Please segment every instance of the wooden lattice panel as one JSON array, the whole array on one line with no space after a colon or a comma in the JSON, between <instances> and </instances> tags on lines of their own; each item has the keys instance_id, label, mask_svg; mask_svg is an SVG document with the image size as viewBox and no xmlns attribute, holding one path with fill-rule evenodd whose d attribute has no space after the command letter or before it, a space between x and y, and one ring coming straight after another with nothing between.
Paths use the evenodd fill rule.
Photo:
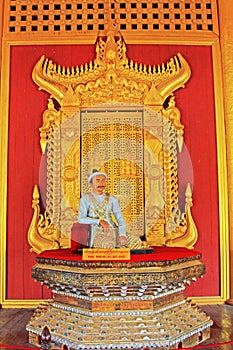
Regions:
<instances>
[{"instance_id":1,"label":"wooden lattice panel","mask_svg":"<svg viewBox=\"0 0 233 350\"><path fill-rule=\"evenodd\" d=\"M6 8L7 13L5 27L5 33L11 34L16 33L26 34L35 33L46 35L53 33L57 33L65 35L78 34L88 34L106 30L110 20L122 31L148 32L173 32L177 33L181 32L217 32L217 26L213 18L217 18L215 11L216 11L215 0L126 0L118 0L114 1L102 0L79 0L75 1L69 0L11 0Z\"/></svg>"}]
</instances>

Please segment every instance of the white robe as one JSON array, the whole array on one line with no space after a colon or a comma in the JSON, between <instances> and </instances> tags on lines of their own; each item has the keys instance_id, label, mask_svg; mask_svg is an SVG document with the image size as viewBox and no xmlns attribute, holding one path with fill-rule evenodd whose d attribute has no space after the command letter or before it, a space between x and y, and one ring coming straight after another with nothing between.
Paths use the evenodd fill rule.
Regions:
<instances>
[{"instance_id":1,"label":"white robe","mask_svg":"<svg viewBox=\"0 0 233 350\"><path fill-rule=\"evenodd\" d=\"M83 196L80 200L78 215L78 222L84 224L89 224L91 227L89 241L89 246L92 247L96 233L100 228L99 221L103 220L107 222L111 228L117 228L119 236L126 236L126 223L120 207L119 202L117 198L110 194L104 193L99 195L92 192Z\"/></svg>"}]
</instances>

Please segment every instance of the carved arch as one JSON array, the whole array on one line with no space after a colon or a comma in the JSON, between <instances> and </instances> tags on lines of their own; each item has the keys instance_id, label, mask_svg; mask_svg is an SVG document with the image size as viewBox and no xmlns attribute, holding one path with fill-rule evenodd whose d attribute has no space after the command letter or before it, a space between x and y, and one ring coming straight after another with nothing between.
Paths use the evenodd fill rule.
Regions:
<instances>
[{"instance_id":1,"label":"carved arch","mask_svg":"<svg viewBox=\"0 0 233 350\"><path fill-rule=\"evenodd\" d=\"M42 150L48 158L48 178L46 212L41 214L37 205L33 204L34 214L29 231L29 242L34 252L38 253L46 249L64 248L69 246L69 233L76 218L76 209L75 200L85 186L82 180L87 169L84 154L79 152L82 141L86 135L92 137L101 131L106 143L114 142L116 129L122 140L125 133L132 142L143 145L142 160L143 166L124 158L120 160L107 160L103 164L104 169L114 175L113 169L119 169L118 177L123 178L127 172L130 184L135 187L143 186L143 192L137 191L135 196L144 202L136 202L144 208L144 222L134 224L141 228L138 232L134 226L137 235L144 235L149 244L193 247L197 239L197 230L191 214L192 198L190 186L187 187L184 213L179 210L178 195L177 152L182 149L183 137L183 126L180 120L180 112L175 103L174 91L185 86L191 75L190 67L183 56L179 53L168 62L153 66L142 65L128 60L126 53L126 45L120 34L110 30L105 38L99 37L96 44L96 57L94 61L78 67L63 67L42 56L33 69L32 76L35 83L49 94L48 108L43 115L43 124L40 129ZM91 113L92 122L100 110L108 112L113 126L113 131L109 134L108 130L102 131L103 125L98 117L96 128L90 128L85 116ZM158 205L153 202L152 195L162 184L166 190L162 195L164 203L160 212L155 215ZM150 176L146 176L145 157L157 159L157 164L150 162ZM128 121L124 111L126 106L134 112L133 123ZM125 212L128 222L136 209L136 204L132 210L125 206ZM161 166L163 173L159 183L155 179ZM97 141L91 143L87 152L98 146ZM123 117L119 123L117 116L112 117L114 111ZM38 200L38 194L34 192L33 203ZM51 228L55 232L47 238ZM116 186L112 186L111 191L116 191ZM55 103L59 105L59 110L55 109ZM82 135L82 131L86 126L86 132ZM95 106L95 112L90 112ZM135 176L138 171L139 177Z\"/></svg>"}]
</instances>

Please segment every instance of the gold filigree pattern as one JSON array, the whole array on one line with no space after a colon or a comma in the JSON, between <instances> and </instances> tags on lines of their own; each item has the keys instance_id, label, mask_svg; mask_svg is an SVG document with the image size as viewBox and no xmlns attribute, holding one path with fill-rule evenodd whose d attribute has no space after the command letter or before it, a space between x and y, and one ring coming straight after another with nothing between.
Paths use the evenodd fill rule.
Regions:
<instances>
[{"instance_id":1,"label":"gold filigree pattern","mask_svg":"<svg viewBox=\"0 0 233 350\"><path fill-rule=\"evenodd\" d=\"M97 43L97 56L95 61L80 67L71 68L67 67L62 67L42 56L34 68L32 76L35 82L44 90L50 93L58 102L64 111L68 107L73 107L77 108L94 106L110 102L119 102L132 103L140 105L156 106L160 109L165 101L174 91L183 86L190 76L190 69L188 64L184 58L179 53L168 62L152 67L136 63L127 59L125 44L120 36L113 46L115 39L115 33L110 30L106 44L101 37ZM122 50L117 49L121 46Z\"/></svg>"},{"instance_id":2,"label":"gold filigree pattern","mask_svg":"<svg viewBox=\"0 0 233 350\"><path fill-rule=\"evenodd\" d=\"M83 194L90 190L87 183L87 175L92 169L97 168L102 164L102 170L107 172L109 178L107 191L118 197L129 231L139 236L143 235L144 219L140 214L143 212L144 204L143 181L143 147L142 113L128 110L122 111L118 110L117 112L105 110L101 113L89 112L83 113L82 124L83 135L82 136L82 173L81 186ZM91 125L97 125L94 129Z\"/></svg>"}]
</instances>

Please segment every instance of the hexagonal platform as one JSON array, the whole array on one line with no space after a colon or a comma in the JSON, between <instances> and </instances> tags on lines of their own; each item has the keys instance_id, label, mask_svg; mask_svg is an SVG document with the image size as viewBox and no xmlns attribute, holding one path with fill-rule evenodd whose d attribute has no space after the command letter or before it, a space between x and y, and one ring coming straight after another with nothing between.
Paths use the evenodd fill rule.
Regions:
<instances>
[{"instance_id":1,"label":"hexagonal platform","mask_svg":"<svg viewBox=\"0 0 233 350\"><path fill-rule=\"evenodd\" d=\"M164 349L193 346L209 338L210 330L212 323L211 319L189 300L184 297L185 285L199 277L202 277L205 272L205 266L200 260L201 256L198 252L184 248L155 247L153 253L149 254L132 255L129 261L83 261L81 255L73 255L69 250L47 251L40 254L37 258L37 263L33 269L33 277L53 290L53 299L42 303L37 309L27 326L31 343L37 345L44 325L49 328L53 343L57 346L65 345L71 349L142 349L146 348L155 349Z\"/></svg>"}]
</instances>

